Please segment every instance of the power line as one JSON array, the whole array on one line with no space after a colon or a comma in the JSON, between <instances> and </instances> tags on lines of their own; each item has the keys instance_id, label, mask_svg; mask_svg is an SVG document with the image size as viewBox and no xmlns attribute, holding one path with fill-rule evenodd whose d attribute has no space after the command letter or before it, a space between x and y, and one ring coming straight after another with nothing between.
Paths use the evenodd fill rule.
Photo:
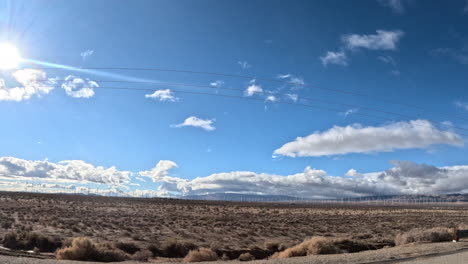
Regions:
<instances>
[{"instance_id":1,"label":"power line","mask_svg":"<svg viewBox=\"0 0 468 264\"><path fill-rule=\"evenodd\" d=\"M222 94L218 94L203 92L186 91L176 90L171 90L178 93L187 94L206 95L222 97L240 99L255 101L265 102L265 100L259 98L239 96ZM275 103L291 105L301 106L318 109L331 112L336 112L341 113L342 111L341 109L337 109L315 105L305 104L295 102L279 101L275 101ZM148 88L141 88L119 87L97 87L96 89L124 90L135 91L153 91L156 89ZM373 118L395 122L395 120L393 119L380 116L373 115L361 113L358 112L354 114ZM433 128L435 127L419 124L414 124L412 125L429 128ZM459 135L468 136L468 134L458 133Z\"/></svg>"},{"instance_id":2,"label":"power line","mask_svg":"<svg viewBox=\"0 0 468 264\"><path fill-rule=\"evenodd\" d=\"M94 70L110 70L133 71L150 71L169 72L206 75L219 76L239 78L248 79L253 79L289 85L291 85L291 83L287 81L280 80L264 77L260 77L248 75L233 74L212 72L202 71L182 70L178 69L156 68L144 68L122 67L84 67L79 69ZM333 88L329 88L318 86L305 84L299 86L306 87L334 92L339 93L351 95L372 98L384 102L392 104L397 105L418 109L432 114L436 114L444 116L448 116L448 115L427 110L426 108L414 105L407 104L372 95L361 93L354 91ZM64 68L54 67L41 67L36 69L49 70L69 70ZM466 118L455 115L449 117L452 118L456 118L468 121L468 119Z\"/></svg>"},{"instance_id":3,"label":"power line","mask_svg":"<svg viewBox=\"0 0 468 264\"><path fill-rule=\"evenodd\" d=\"M320 99L307 97L300 97L301 100L314 101L324 103L344 106L349 107L353 107L357 108L364 109L385 114L394 115L410 119L419 119L419 117L392 112L364 106L345 103L341 103L327 100ZM244 89L221 87L215 87L207 85L186 84L180 83L163 83L157 82L159 83L154 83L155 85L174 86L182 86L203 88L218 89L244 92ZM457 129L461 130L468 131L468 129L461 127L452 125L451 127ZM271 93L274 95L286 96L289 94L283 93ZM442 123L437 121L429 120L440 125L445 125ZM128 83L135 83L130 81L121 81ZM151 82L135 82L137 83L153 83ZM122 82L120 81L108 81L111 82ZM95 81L98 82L104 82L102 81ZM106 87L99 87L102 88L108 88ZM113 86L109 88L114 88ZM150 88L149 88L151 90L155 90ZM129 87L122 87L127 88Z\"/></svg>"}]
</instances>

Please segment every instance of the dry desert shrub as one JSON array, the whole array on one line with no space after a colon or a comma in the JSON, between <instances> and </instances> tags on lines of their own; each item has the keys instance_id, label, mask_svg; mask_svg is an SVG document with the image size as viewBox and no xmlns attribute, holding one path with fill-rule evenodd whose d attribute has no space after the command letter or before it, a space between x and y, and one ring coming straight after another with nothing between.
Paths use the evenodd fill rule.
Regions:
<instances>
[{"instance_id":1,"label":"dry desert shrub","mask_svg":"<svg viewBox=\"0 0 468 264\"><path fill-rule=\"evenodd\" d=\"M439 242L452 241L454 234L454 230L450 228L440 227L437 227L429 229L416 228L409 231L405 233L398 234L395 239L395 243L397 246L411 243L424 242Z\"/></svg>"},{"instance_id":2,"label":"dry desert shrub","mask_svg":"<svg viewBox=\"0 0 468 264\"><path fill-rule=\"evenodd\" d=\"M200 248L196 250L190 250L188 254L184 257L184 262L195 262L210 261L214 261L218 260L218 255L212 250L208 248Z\"/></svg>"},{"instance_id":3,"label":"dry desert shrub","mask_svg":"<svg viewBox=\"0 0 468 264\"><path fill-rule=\"evenodd\" d=\"M267 243L266 241L264 245L266 249L267 250L268 250L272 252L276 252L284 250L285 249L280 249L281 247L280 243L276 241L267 241Z\"/></svg>"},{"instance_id":4,"label":"dry desert shrub","mask_svg":"<svg viewBox=\"0 0 468 264\"><path fill-rule=\"evenodd\" d=\"M182 258L186 256L189 252L190 250L194 250L198 248L196 245L191 242L185 241L180 241L172 239L165 241L162 246L162 249L160 253L163 257L174 258Z\"/></svg>"},{"instance_id":5,"label":"dry desert shrub","mask_svg":"<svg viewBox=\"0 0 468 264\"><path fill-rule=\"evenodd\" d=\"M161 251L157 245L153 244L152 244L148 246L147 249L148 250L154 255L152 256L159 256L161 255Z\"/></svg>"},{"instance_id":6,"label":"dry desert shrub","mask_svg":"<svg viewBox=\"0 0 468 264\"><path fill-rule=\"evenodd\" d=\"M115 247L131 255L135 254L136 252L140 251L140 249L136 244L129 242L117 242L115 245Z\"/></svg>"},{"instance_id":7,"label":"dry desert shrub","mask_svg":"<svg viewBox=\"0 0 468 264\"><path fill-rule=\"evenodd\" d=\"M255 260L255 258L252 254L247 252L248 253L244 253L239 256L239 260L242 261L250 261Z\"/></svg>"},{"instance_id":8,"label":"dry desert shrub","mask_svg":"<svg viewBox=\"0 0 468 264\"><path fill-rule=\"evenodd\" d=\"M73 239L71 247L67 247L59 250L56 253L56 259L67 260L93 261L106 262L114 262L123 261L127 259L126 254L122 251L114 247L109 244L94 244L91 240L87 238L82 237Z\"/></svg>"},{"instance_id":9,"label":"dry desert shrub","mask_svg":"<svg viewBox=\"0 0 468 264\"><path fill-rule=\"evenodd\" d=\"M149 259L153 257L153 253L149 250L145 249L137 252L132 255L132 260L143 262L145 262L149 261Z\"/></svg>"},{"instance_id":10,"label":"dry desert shrub","mask_svg":"<svg viewBox=\"0 0 468 264\"><path fill-rule=\"evenodd\" d=\"M31 232L22 232L18 233L14 232L9 232L4 235L3 240L3 245L8 248L12 249L21 250L32 250L36 248L41 252L54 252L58 248L62 247L62 242L57 239Z\"/></svg>"},{"instance_id":11,"label":"dry desert shrub","mask_svg":"<svg viewBox=\"0 0 468 264\"><path fill-rule=\"evenodd\" d=\"M312 238L301 243L276 254L273 258L288 258L292 257L312 255L327 254L335 254L357 252L370 249L369 246L360 242L348 239L336 238L312 237Z\"/></svg>"}]
</instances>

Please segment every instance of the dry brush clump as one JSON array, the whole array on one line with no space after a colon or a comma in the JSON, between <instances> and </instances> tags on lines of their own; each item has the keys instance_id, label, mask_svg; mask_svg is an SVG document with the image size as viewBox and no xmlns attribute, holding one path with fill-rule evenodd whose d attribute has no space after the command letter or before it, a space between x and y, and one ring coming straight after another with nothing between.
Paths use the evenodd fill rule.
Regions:
<instances>
[{"instance_id":1,"label":"dry brush clump","mask_svg":"<svg viewBox=\"0 0 468 264\"><path fill-rule=\"evenodd\" d=\"M62 248L56 252L56 258L62 260L94 261L105 262L117 262L126 260L128 257L123 251L114 247L113 245L105 243L103 244L96 244L87 238L81 237L73 239L72 243L70 247Z\"/></svg>"},{"instance_id":2,"label":"dry brush clump","mask_svg":"<svg viewBox=\"0 0 468 264\"><path fill-rule=\"evenodd\" d=\"M443 242L450 241L454 238L455 230L451 228L440 227L436 227L430 229L416 228L404 233L398 234L395 239L395 243L397 246L411 243L426 242Z\"/></svg>"},{"instance_id":3,"label":"dry brush clump","mask_svg":"<svg viewBox=\"0 0 468 264\"><path fill-rule=\"evenodd\" d=\"M274 255L273 258L288 258L292 257L312 255L327 254L332 254L349 253L362 251L372 249L366 244L350 239L317 237L313 237L297 245L287 249Z\"/></svg>"},{"instance_id":4,"label":"dry brush clump","mask_svg":"<svg viewBox=\"0 0 468 264\"><path fill-rule=\"evenodd\" d=\"M143 250L141 250L134 253L131 258L132 258L132 260L143 262L146 262L153 257L153 253L149 250L145 249Z\"/></svg>"},{"instance_id":5,"label":"dry brush clump","mask_svg":"<svg viewBox=\"0 0 468 264\"><path fill-rule=\"evenodd\" d=\"M184 257L183 261L186 262L195 262L210 261L214 261L218 260L218 256L212 249L206 248L200 248L196 250L190 250L188 254Z\"/></svg>"},{"instance_id":6,"label":"dry brush clump","mask_svg":"<svg viewBox=\"0 0 468 264\"><path fill-rule=\"evenodd\" d=\"M186 256L189 252L190 250L194 250L198 248L198 246L191 242L187 241L180 241L173 239L169 239L163 243L162 248L159 253L160 256L170 258L182 258Z\"/></svg>"},{"instance_id":7,"label":"dry brush clump","mask_svg":"<svg viewBox=\"0 0 468 264\"><path fill-rule=\"evenodd\" d=\"M250 261L255 260L255 258L251 253L247 252L246 253L242 253L239 257L238 259L241 261Z\"/></svg>"},{"instance_id":8,"label":"dry brush clump","mask_svg":"<svg viewBox=\"0 0 468 264\"><path fill-rule=\"evenodd\" d=\"M128 254L132 255L139 251L140 251L140 249L136 244L129 242L117 242L116 244L115 242L115 247L123 251Z\"/></svg>"},{"instance_id":9,"label":"dry brush clump","mask_svg":"<svg viewBox=\"0 0 468 264\"><path fill-rule=\"evenodd\" d=\"M53 238L36 233L32 232L9 232L4 235L2 242L5 247L15 250L31 250L36 249L41 252L54 252L58 248L62 247L62 243L58 238Z\"/></svg>"}]
</instances>

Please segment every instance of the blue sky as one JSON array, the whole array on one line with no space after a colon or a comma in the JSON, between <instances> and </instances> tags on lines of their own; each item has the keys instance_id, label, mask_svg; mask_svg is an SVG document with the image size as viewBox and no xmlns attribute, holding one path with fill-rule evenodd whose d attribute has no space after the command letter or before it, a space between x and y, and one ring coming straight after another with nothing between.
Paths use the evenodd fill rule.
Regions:
<instances>
[{"instance_id":1,"label":"blue sky","mask_svg":"<svg viewBox=\"0 0 468 264\"><path fill-rule=\"evenodd\" d=\"M370 190L382 187L381 192L465 192L464 177L468 175L465 141L468 127L468 95L466 91L468 59L468 3L462 0L445 2L416 0L312 1L68 1L33 1L0 1L0 41L16 46L24 59L17 69L3 69L2 74L6 90L16 87L33 93L16 100L0 93L0 109L3 128L0 132L0 157L5 158L0 168L5 181L67 180L79 184L70 174L80 174L81 167L69 167L65 172L57 173L58 162L70 160L129 172L125 188L156 190L188 194L214 192L247 192L277 194L292 190L275 186L262 191L262 176L270 185L297 173L309 180L293 181L298 195L317 197L313 179L307 178L307 167L326 172L311 175L329 183L337 193L349 187L350 195L374 194ZM50 63L81 68L158 68L244 75L248 78L174 72L100 69L93 73L79 70L50 69ZM460 178L461 189L447 187L440 180L453 177ZM215 82L231 90L171 85L166 83L209 86ZM207 95L185 94L176 91L187 91L238 96L234 98ZM147 79L156 83L116 83L107 81ZM423 181L415 169L431 176L431 184L420 186ZM237 172L252 172L237 178L255 178L254 189L250 180L235 182ZM49 162L56 171L48 175L38 162ZM384 180L382 174L406 183L399 189L398 184ZM31 69L39 70L16 77L15 71ZM209 177L218 174L233 178L214 181ZM333 92L327 89L356 92L365 96ZM336 109L338 111L323 111L303 104ZM142 88L151 90L120 90L107 88ZM147 182L136 180L145 170ZM79 180L102 184L89 179L87 175ZM400 114L392 115L369 109L375 109ZM298 137L312 136L307 140L294 141ZM360 172L358 176L349 174L350 169ZM308 101L303 98L319 99L327 102ZM21 77L35 82L23 84ZM357 191L363 183L369 189ZM198 177L203 184L190 181ZM394 171L405 171L400 175L393 175Z\"/></svg>"}]
</instances>

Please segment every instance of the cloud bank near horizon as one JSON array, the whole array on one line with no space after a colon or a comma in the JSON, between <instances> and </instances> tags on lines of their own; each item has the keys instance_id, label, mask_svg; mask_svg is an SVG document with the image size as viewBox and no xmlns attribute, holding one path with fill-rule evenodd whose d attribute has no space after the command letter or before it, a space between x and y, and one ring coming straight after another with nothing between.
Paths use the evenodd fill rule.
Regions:
<instances>
[{"instance_id":1,"label":"cloud bank near horizon","mask_svg":"<svg viewBox=\"0 0 468 264\"><path fill-rule=\"evenodd\" d=\"M93 187L79 185L85 183L106 184L109 188L101 188L100 194L106 195L119 194L125 194L129 196L179 196L221 193L256 194L267 195L282 195L286 193L292 196L314 199L333 199L370 196L389 195L468 193L468 165L438 167L427 164L419 164L409 161L391 161L392 167L387 170L361 173L352 168L346 174L339 176L330 175L325 171L308 166L301 172L288 175L284 175L246 171L236 171L215 173L210 175L189 180L179 177L171 176L170 171L179 166L173 161L161 159L153 169L133 173L128 171L120 171L113 166L108 168L97 166L78 160L57 162L24 160L12 157L0 157L0 189L7 190L24 190L29 181L42 182L40 186L46 192L52 192L56 189L67 192L89 192ZM129 190L132 185L131 181L141 177L150 178L160 186L151 188ZM94 193L100 189L95 187Z\"/></svg>"}]
</instances>

